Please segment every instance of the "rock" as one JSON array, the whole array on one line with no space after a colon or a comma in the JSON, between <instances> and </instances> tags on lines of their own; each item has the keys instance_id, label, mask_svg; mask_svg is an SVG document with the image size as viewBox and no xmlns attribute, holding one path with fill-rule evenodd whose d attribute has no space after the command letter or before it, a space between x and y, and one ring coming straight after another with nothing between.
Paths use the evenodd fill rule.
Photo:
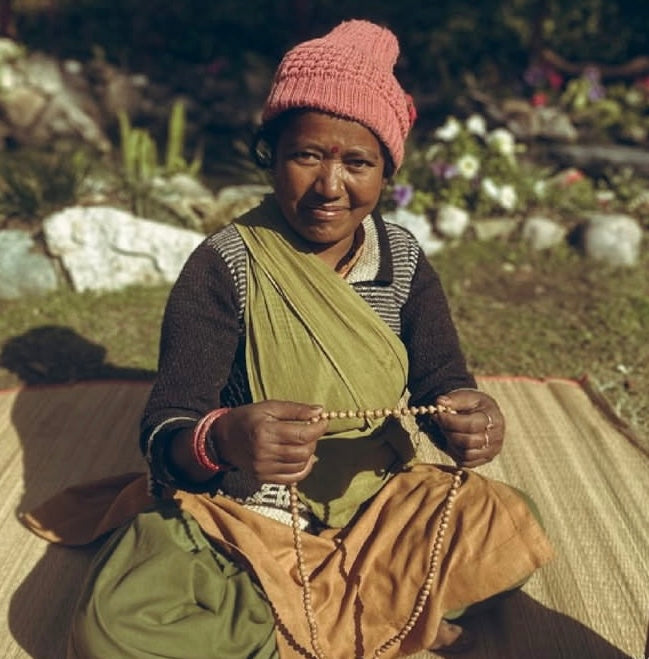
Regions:
<instances>
[{"instance_id":1,"label":"rock","mask_svg":"<svg viewBox=\"0 0 649 659\"><path fill-rule=\"evenodd\" d=\"M39 53L35 53L0 67L1 75L0 114L11 131L10 135L20 144L38 147L49 146L57 139L80 139L103 152L110 150L110 143L105 134L101 121L101 113L97 104L92 97L87 82L69 71L75 68L68 66L64 73L55 59Z\"/></svg>"},{"instance_id":2,"label":"rock","mask_svg":"<svg viewBox=\"0 0 649 659\"><path fill-rule=\"evenodd\" d=\"M630 168L638 174L649 176L649 151L643 148L618 145L552 144L547 147L548 154L559 162L562 166L579 168L584 170L590 175L602 175L608 169Z\"/></svg>"},{"instance_id":3,"label":"rock","mask_svg":"<svg viewBox=\"0 0 649 659\"><path fill-rule=\"evenodd\" d=\"M539 107L535 109L538 122L537 134L534 136L562 142L575 142L579 136L578 131L567 114L556 107Z\"/></svg>"},{"instance_id":4,"label":"rock","mask_svg":"<svg viewBox=\"0 0 649 659\"><path fill-rule=\"evenodd\" d=\"M429 257L441 251L445 245L444 241L434 235L429 221L425 215L416 214L402 208L384 213L385 220L400 225L412 233L424 252Z\"/></svg>"},{"instance_id":5,"label":"rock","mask_svg":"<svg viewBox=\"0 0 649 659\"><path fill-rule=\"evenodd\" d=\"M586 255L596 260L605 262L613 266L631 267L637 265L642 237L642 230L640 224L630 216L619 214L591 213L587 218L582 231L583 248Z\"/></svg>"},{"instance_id":6,"label":"rock","mask_svg":"<svg viewBox=\"0 0 649 659\"><path fill-rule=\"evenodd\" d=\"M198 180L187 174L180 173L168 178L156 178L153 183L152 193L154 200L173 216L175 223L205 234L211 233L229 224L233 219L249 210L260 202L263 196L271 191L270 186L258 185L250 185L232 186L225 188L216 196Z\"/></svg>"},{"instance_id":7,"label":"rock","mask_svg":"<svg viewBox=\"0 0 649 659\"><path fill-rule=\"evenodd\" d=\"M14 40L0 37L0 64L10 62L20 58L24 55L24 48Z\"/></svg>"},{"instance_id":8,"label":"rock","mask_svg":"<svg viewBox=\"0 0 649 659\"><path fill-rule=\"evenodd\" d=\"M5 93L2 103L4 107L4 114L9 124L13 126L17 131L22 132L29 128L43 112L47 104L47 99L42 93L35 89L28 87L19 87L13 89L9 92Z\"/></svg>"},{"instance_id":9,"label":"rock","mask_svg":"<svg viewBox=\"0 0 649 659\"><path fill-rule=\"evenodd\" d=\"M210 233L229 224L232 220L258 205L266 194L270 194L272 190L271 186L260 184L249 184L245 185L228 186L223 188L216 195L211 217L205 226L206 232Z\"/></svg>"},{"instance_id":10,"label":"rock","mask_svg":"<svg viewBox=\"0 0 649 659\"><path fill-rule=\"evenodd\" d=\"M49 96L54 96L60 93L64 87L63 79L60 66L57 60L42 53L31 53L27 58L21 60L17 68L22 75L26 84L36 89Z\"/></svg>"},{"instance_id":11,"label":"rock","mask_svg":"<svg viewBox=\"0 0 649 659\"><path fill-rule=\"evenodd\" d=\"M43 224L45 238L49 253L60 259L63 268L76 291L95 290L117 290L132 285L154 285L174 282L189 254L205 238L202 234L135 217L123 211L107 207L72 207L48 217Z\"/></svg>"},{"instance_id":12,"label":"rock","mask_svg":"<svg viewBox=\"0 0 649 659\"><path fill-rule=\"evenodd\" d=\"M518 225L516 220L508 218L490 218L478 220L472 223L472 228L475 233L477 239L481 241L485 241L508 236L515 231Z\"/></svg>"},{"instance_id":13,"label":"rock","mask_svg":"<svg viewBox=\"0 0 649 659\"><path fill-rule=\"evenodd\" d=\"M540 216L530 216L525 221L522 228L521 236L523 240L536 250L543 250L548 249L562 242L566 236L566 229L556 222L548 218Z\"/></svg>"},{"instance_id":14,"label":"rock","mask_svg":"<svg viewBox=\"0 0 649 659\"><path fill-rule=\"evenodd\" d=\"M69 101L67 95L63 94L50 100L39 120L32 129L30 135L32 144L44 145L56 139L77 138L103 152L107 152L111 149L111 145L100 126L77 105Z\"/></svg>"},{"instance_id":15,"label":"rock","mask_svg":"<svg viewBox=\"0 0 649 659\"><path fill-rule=\"evenodd\" d=\"M31 236L27 232L18 230L5 230L0 232L0 287L0 299L18 299L25 296L50 293L58 288L58 278L52 262L44 255L35 250L35 244Z\"/></svg>"},{"instance_id":16,"label":"rock","mask_svg":"<svg viewBox=\"0 0 649 659\"><path fill-rule=\"evenodd\" d=\"M465 232L469 225L470 221L469 213L464 209L448 204L444 204L439 209L435 221L435 227L438 233L444 237L453 239L460 238Z\"/></svg>"}]
</instances>

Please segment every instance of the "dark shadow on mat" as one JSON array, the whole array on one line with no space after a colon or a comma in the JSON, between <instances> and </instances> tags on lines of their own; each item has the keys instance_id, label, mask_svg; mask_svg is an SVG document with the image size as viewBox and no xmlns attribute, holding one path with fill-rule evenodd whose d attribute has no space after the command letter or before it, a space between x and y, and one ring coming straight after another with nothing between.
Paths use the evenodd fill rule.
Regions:
<instances>
[{"instance_id":1,"label":"dark shadow on mat","mask_svg":"<svg viewBox=\"0 0 649 659\"><path fill-rule=\"evenodd\" d=\"M29 388L17 393L12 409L12 421L22 445L24 491L16 513L32 509L67 486L113 474L146 470L138 443L138 422L150 388L146 382L122 382L113 383L100 382L78 385ZM102 543L98 541L84 548L71 548L48 544L43 555L16 589L9 604L8 621L12 637L31 659L63 659L66 655L67 634L72 616L90 561ZM115 369L122 376L128 371ZM16 562L21 559L17 551Z\"/></svg>"},{"instance_id":2,"label":"dark shadow on mat","mask_svg":"<svg viewBox=\"0 0 649 659\"><path fill-rule=\"evenodd\" d=\"M80 593L91 560L101 543L97 542L91 546L73 549L54 545L49 546L42 558L23 581L13 595L9 607L8 618L10 631L13 637L27 655L33 659L62 659L66 656L67 636L75 605ZM56 588L45 587L52 584L52 574L56 574Z\"/></svg>"},{"instance_id":3,"label":"dark shadow on mat","mask_svg":"<svg viewBox=\"0 0 649 659\"><path fill-rule=\"evenodd\" d=\"M21 335L13 337L6 341L0 353L0 366L16 375L21 382L30 385L57 383L66 383L94 379L151 380L155 374L150 370L116 366L106 362L106 348L90 341L68 327L51 325L34 328Z\"/></svg>"},{"instance_id":4,"label":"dark shadow on mat","mask_svg":"<svg viewBox=\"0 0 649 659\"><path fill-rule=\"evenodd\" d=\"M535 600L523 591L518 591L502 602L492 610L466 621L467 626L476 633L477 644L474 650L461 655L464 659L634 659L579 621L565 614L547 607Z\"/></svg>"}]
</instances>

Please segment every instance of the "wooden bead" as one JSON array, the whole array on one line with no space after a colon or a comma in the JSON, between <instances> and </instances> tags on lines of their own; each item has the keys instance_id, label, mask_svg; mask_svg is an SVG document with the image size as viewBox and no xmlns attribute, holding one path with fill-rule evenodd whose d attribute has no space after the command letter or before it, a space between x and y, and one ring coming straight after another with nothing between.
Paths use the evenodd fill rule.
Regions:
<instances>
[{"instance_id":1,"label":"wooden bead","mask_svg":"<svg viewBox=\"0 0 649 659\"><path fill-rule=\"evenodd\" d=\"M444 537L449 525L449 521L454 502L462 483L463 471L458 467L453 477L440 517L431 550L427 575L408 619L401 629L374 652L373 659L378 659L395 645L402 642L414 627L425 609L426 602L430 596L437 571ZM294 482L289 487L289 495L292 531L297 564L297 570L302 588L302 598L313 651L316 659L326 659L320 644L309 579L305 565L300 525L299 502L297 486ZM321 420L353 418L378 419L392 416L396 418L402 416L446 412L457 413L453 410L442 406L429 405L416 407L399 406L391 408L359 410L325 411L311 418L308 423L316 423Z\"/></svg>"}]
</instances>

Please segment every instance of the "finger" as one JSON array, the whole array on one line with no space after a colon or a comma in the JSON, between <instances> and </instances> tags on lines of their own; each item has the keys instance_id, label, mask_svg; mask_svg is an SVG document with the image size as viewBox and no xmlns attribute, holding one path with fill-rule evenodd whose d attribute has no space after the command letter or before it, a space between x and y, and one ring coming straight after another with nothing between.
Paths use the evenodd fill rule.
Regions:
<instances>
[{"instance_id":1,"label":"finger","mask_svg":"<svg viewBox=\"0 0 649 659\"><path fill-rule=\"evenodd\" d=\"M482 432L468 434L464 433L453 433L447 434L447 440L450 446L459 452L466 452L472 450L482 450L495 442L491 437L487 443L484 431Z\"/></svg>"},{"instance_id":2,"label":"finger","mask_svg":"<svg viewBox=\"0 0 649 659\"><path fill-rule=\"evenodd\" d=\"M292 483L300 482L310 474L317 460L314 456L310 456L308 460L293 468L278 465L268 473L263 475L257 475L257 479L261 482L288 485Z\"/></svg>"},{"instance_id":3,"label":"finger","mask_svg":"<svg viewBox=\"0 0 649 659\"><path fill-rule=\"evenodd\" d=\"M441 396L437 398L436 403L445 407L449 407L459 413L469 413L475 410L480 406L481 398L481 392L474 390L457 390Z\"/></svg>"},{"instance_id":4,"label":"finger","mask_svg":"<svg viewBox=\"0 0 649 659\"><path fill-rule=\"evenodd\" d=\"M319 417L323 410L323 405L311 405L287 401L267 401L265 405L269 414L278 420L287 421L309 421L314 418Z\"/></svg>"}]
</instances>

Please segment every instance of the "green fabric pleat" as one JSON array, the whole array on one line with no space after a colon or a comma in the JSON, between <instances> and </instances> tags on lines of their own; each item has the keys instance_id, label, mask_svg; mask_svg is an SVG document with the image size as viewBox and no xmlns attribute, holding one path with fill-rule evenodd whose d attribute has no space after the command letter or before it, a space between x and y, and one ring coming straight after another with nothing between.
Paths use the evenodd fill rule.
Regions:
<instances>
[{"instance_id":1,"label":"green fabric pleat","mask_svg":"<svg viewBox=\"0 0 649 659\"><path fill-rule=\"evenodd\" d=\"M278 659L272 610L263 593L247 572L216 551L204 537L196 521L169 502L156 510L138 515L131 524L115 532L94 560L74 617L68 644L68 659L221 659L228 657Z\"/></svg>"},{"instance_id":2,"label":"green fabric pleat","mask_svg":"<svg viewBox=\"0 0 649 659\"><path fill-rule=\"evenodd\" d=\"M247 370L253 401L276 399L323 405L328 410L346 410L394 408L404 396L408 366L406 349L398 337L348 283L314 254L286 224L274 200L268 197L260 206L246 214L235 225L248 249L247 298L245 312ZM414 456L407 433L398 424L345 418L331 421L327 435L319 443L316 453L318 461L311 475L299 484L301 497L321 520L333 527L344 526L363 503L378 491L392 472Z\"/></svg>"}]
</instances>

